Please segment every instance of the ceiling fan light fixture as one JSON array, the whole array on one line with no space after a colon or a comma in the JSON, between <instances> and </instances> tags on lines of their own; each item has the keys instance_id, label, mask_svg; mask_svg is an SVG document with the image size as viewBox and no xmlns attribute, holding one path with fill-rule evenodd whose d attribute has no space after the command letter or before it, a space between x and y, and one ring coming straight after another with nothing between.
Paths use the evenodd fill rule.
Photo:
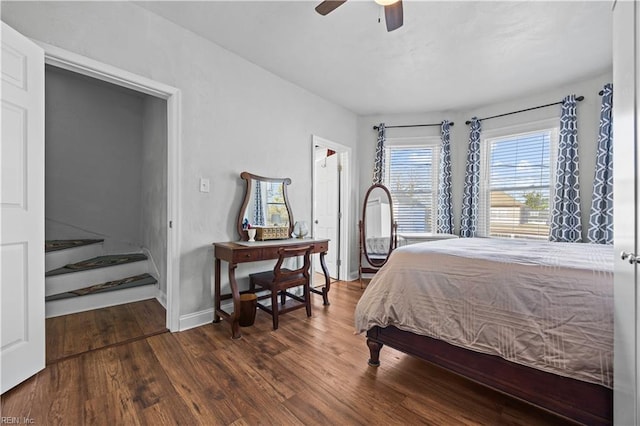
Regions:
<instances>
[{"instance_id":1,"label":"ceiling fan light fixture","mask_svg":"<svg viewBox=\"0 0 640 426\"><path fill-rule=\"evenodd\" d=\"M393 31L399 28L403 25L403 11L402 0L373 0L378 4L384 7L384 11L387 30L388 32ZM316 12L324 16L331 12L348 0L325 0L315 7Z\"/></svg>"}]
</instances>

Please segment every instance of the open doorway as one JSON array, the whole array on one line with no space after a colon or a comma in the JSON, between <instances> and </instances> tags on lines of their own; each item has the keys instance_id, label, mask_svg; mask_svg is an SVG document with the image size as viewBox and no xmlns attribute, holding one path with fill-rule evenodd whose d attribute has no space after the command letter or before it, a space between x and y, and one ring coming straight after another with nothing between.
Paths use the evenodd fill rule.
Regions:
<instances>
[{"instance_id":1,"label":"open doorway","mask_svg":"<svg viewBox=\"0 0 640 426\"><path fill-rule=\"evenodd\" d=\"M351 149L343 145L312 135L312 171L313 175L312 206L312 232L315 238L326 238L330 239L329 248L325 260L331 278L337 280L345 280L348 276L348 255L349 251L348 228L349 219L348 196L350 192ZM314 264L314 271L321 271L320 264ZM315 262L320 263L316 258Z\"/></svg>"},{"instance_id":2,"label":"open doorway","mask_svg":"<svg viewBox=\"0 0 640 426\"><path fill-rule=\"evenodd\" d=\"M166 330L166 313L163 306L166 302L167 226L167 102L163 99L50 65L45 65L45 298L47 345L47 363L105 344L118 343L118 336L129 339ZM68 346L74 327L95 328L94 334L98 340L71 350ZM108 333L118 328L126 328L126 332ZM105 314L86 313L97 309ZM91 320L100 316L100 323ZM105 327L104 321L113 322Z\"/></svg>"},{"instance_id":3,"label":"open doorway","mask_svg":"<svg viewBox=\"0 0 640 426\"><path fill-rule=\"evenodd\" d=\"M158 280L154 296L166 309L166 315L163 321L170 331L179 330L179 293L176 288L179 265L177 258L179 239L175 225L179 216L178 193L178 166L180 130L180 93L178 89L44 43L39 44L44 48L46 68L59 74L65 73L103 90L110 90L110 96L127 95L139 105L139 122L141 142L133 155L138 160L136 166L129 160L129 169L139 169L128 181L132 183L137 178L140 189L137 193L138 210L129 209L129 217L139 221L136 230L137 238L134 242L150 260L149 268ZM127 239L116 236L107 245L107 251L118 251ZM105 132L104 125L108 128L110 124L96 125L95 132ZM118 221L122 222L122 215L111 221L111 230ZM111 175L124 174L116 166ZM55 100L45 98L45 103L51 102L57 107ZM113 109L114 105L106 106Z\"/></svg>"}]
</instances>

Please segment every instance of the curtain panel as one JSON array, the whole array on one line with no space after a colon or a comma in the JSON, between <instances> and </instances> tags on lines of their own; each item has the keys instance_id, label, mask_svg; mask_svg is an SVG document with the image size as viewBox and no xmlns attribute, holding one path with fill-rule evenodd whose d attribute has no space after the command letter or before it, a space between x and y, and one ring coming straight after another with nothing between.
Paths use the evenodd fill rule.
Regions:
<instances>
[{"instance_id":1,"label":"curtain panel","mask_svg":"<svg viewBox=\"0 0 640 426\"><path fill-rule=\"evenodd\" d=\"M475 237L477 232L477 222L479 198L480 164L480 137L481 129L480 122L477 117L472 117L470 125L470 136L465 175L461 220L460 237Z\"/></svg>"},{"instance_id":2,"label":"curtain panel","mask_svg":"<svg viewBox=\"0 0 640 426\"><path fill-rule=\"evenodd\" d=\"M576 108L577 104L576 95L569 95L563 100L560 124L560 130L553 205L550 221L550 241L559 242L582 242L581 234L582 230L580 206L578 141Z\"/></svg>"},{"instance_id":3,"label":"curtain panel","mask_svg":"<svg viewBox=\"0 0 640 426\"><path fill-rule=\"evenodd\" d=\"M260 182L256 182L255 189L254 214L254 223L251 225L260 226L265 226L265 214L263 206L262 186Z\"/></svg>"},{"instance_id":4,"label":"curtain panel","mask_svg":"<svg viewBox=\"0 0 640 426\"><path fill-rule=\"evenodd\" d=\"M378 125L378 132L376 150L374 165L373 176L373 184L382 184L383 182L385 171L385 152L384 150L386 138L386 131L384 122Z\"/></svg>"},{"instance_id":5,"label":"curtain panel","mask_svg":"<svg viewBox=\"0 0 640 426\"><path fill-rule=\"evenodd\" d=\"M441 123L441 135L442 143L439 174L438 209L437 216L437 233L453 233L453 219L452 206L451 183L452 179L451 172L450 137L450 122L446 120Z\"/></svg>"},{"instance_id":6,"label":"curtain panel","mask_svg":"<svg viewBox=\"0 0 640 426\"><path fill-rule=\"evenodd\" d=\"M588 239L589 243L613 244L613 158L612 135L612 112L613 90L612 84L606 84L603 89L599 129L598 144L592 201L589 222Z\"/></svg>"}]
</instances>

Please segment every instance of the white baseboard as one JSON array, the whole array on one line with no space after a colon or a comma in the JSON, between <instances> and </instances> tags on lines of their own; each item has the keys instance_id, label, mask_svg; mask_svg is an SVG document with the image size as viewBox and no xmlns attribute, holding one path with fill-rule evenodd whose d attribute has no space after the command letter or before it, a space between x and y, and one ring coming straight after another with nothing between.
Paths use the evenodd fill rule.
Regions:
<instances>
[{"instance_id":1,"label":"white baseboard","mask_svg":"<svg viewBox=\"0 0 640 426\"><path fill-rule=\"evenodd\" d=\"M183 331L200 326L212 323L213 319L213 307L205 310L184 315L179 317L179 331Z\"/></svg>"},{"instance_id":2,"label":"white baseboard","mask_svg":"<svg viewBox=\"0 0 640 426\"><path fill-rule=\"evenodd\" d=\"M161 305L165 308L165 311L167 308L167 296L165 292L164 292L159 288L157 288L156 297L156 298Z\"/></svg>"}]
</instances>

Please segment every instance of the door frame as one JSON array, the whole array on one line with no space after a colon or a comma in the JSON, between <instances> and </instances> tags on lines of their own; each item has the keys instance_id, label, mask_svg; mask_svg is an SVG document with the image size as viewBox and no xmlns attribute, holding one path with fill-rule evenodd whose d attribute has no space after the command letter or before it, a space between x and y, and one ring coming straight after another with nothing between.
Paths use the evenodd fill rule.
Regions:
<instances>
[{"instance_id":1,"label":"door frame","mask_svg":"<svg viewBox=\"0 0 640 426\"><path fill-rule=\"evenodd\" d=\"M180 271L180 216L181 210L179 185L181 173L180 166L181 126L181 93L179 89L83 56L37 40L32 40L44 49L45 55L45 64L90 77L165 100L167 104L167 190L166 198L167 216L167 255L166 286L167 290L166 299L164 294L158 291L158 299L166 306L166 326L171 331L179 331L180 301L179 283Z\"/></svg>"},{"instance_id":2,"label":"door frame","mask_svg":"<svg viewBox=\"0 0 640 426\"><path fill-rule=\"evenodd\" d=\"M625 252L639 254L639 236L640 202L638 198L640 177L639 163L640 155L637 144L640 133L640 117L638 101L640 82L637 74L640 67L640 47L637 36L640 25L640 4L636 2L616 1L613 6L613 89L624 87L624 94L614 94L613 115L615 146L613 151L614 159L614 189L620 192L614 198L614 250L615 254L614 271L614 393L614 419L616 424L637 424L640 420L639 388L640 384L640 302L639 271L637 263L631 264L621 255Z\"/></svg>"},{"instance_id":3,"label":"door frame","mask_svg":"<svg viewBox=\"0 0 640 426\"><path fill-rule=\"evenodd\" d=\"M340 193L339 205L342 216L339 223L339 240L338 244L339 248L338 258L340 262L338 269L338 276L340 280L349 280L350 252L349 225L351 220L350 216L349 195L351 191L352 155L352 151L350 147L325 139L316 135L312 135L311 146L311 159L312 165L311 169L312 179L312 204L311 208L312 216L312 229L315 234L315 208L317 192L315 146L321 146L326 147L334 151L340 155L339 167L342 167L339 177Z\"/></svg>"}]
</instances>

